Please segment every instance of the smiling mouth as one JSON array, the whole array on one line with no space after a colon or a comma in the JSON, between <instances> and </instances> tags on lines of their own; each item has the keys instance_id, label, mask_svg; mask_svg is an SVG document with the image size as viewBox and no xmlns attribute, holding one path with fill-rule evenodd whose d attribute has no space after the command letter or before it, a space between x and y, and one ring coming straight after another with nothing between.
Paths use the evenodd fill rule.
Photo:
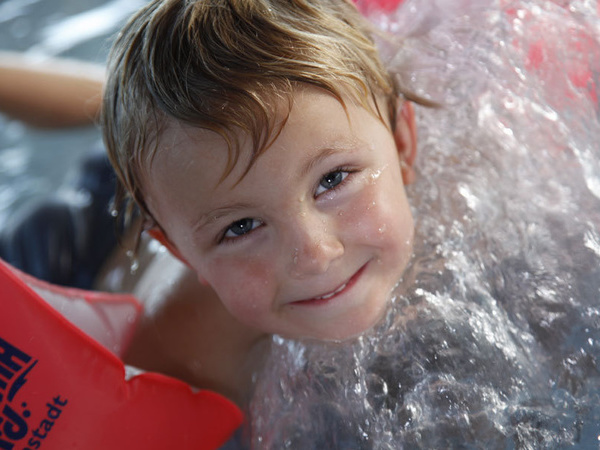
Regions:
<instances>
[{"instance_id":1,"label":"smiling mouth","mask_svg":"<svg viewBox=\"0 0 600 450\"><path fill-rule=\"evenodd\" d=\"M325 303L337 296L350 289L356 282L360 276L363 272L367 265L365 264L347 281L334 290L328 293L321 296L315 297L308 299L296 301L290 304L297 305L316 305Z\"/></svg>"}]
</instances>

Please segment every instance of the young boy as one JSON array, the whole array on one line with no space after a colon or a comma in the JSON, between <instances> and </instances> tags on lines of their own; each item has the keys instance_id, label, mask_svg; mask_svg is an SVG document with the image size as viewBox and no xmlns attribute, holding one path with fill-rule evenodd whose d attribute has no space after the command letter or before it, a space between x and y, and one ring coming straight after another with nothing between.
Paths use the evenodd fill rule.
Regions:
<instances>
[{"instance_id":1,"label":"young boy","mask_svg":"<svg viewBox=\"0 0 600 450\"><path fill-rule=\"evenodd\" d=\"M164 324L143 327L133 345L130 363L154 369L160 356L152 355L148 342L164 342L165 336L173 336L170 371L198 386L221 384L218 389L237 399L251 349L264 335L279 334L288 337L338 341L356 336L378 323L411 255L413 222L403 186L413 179L416 140L413 110L378 57L368 25L351 2L344 0L152 0L125 27L115 43L110 59L102 118L107 148L120 182L117 201L132 199L144 218L145 229L195 274L197 282L184 275L170 296L178 299L163 316Z\"/></svg>"}]
</instances>

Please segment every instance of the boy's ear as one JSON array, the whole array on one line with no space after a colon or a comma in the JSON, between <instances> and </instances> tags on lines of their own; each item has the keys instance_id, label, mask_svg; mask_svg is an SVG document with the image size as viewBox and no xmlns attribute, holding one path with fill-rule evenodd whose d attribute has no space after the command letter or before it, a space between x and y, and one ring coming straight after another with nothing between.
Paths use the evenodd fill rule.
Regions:
<instances>
[{"instance_id":1,"label":"boy's ear","mask_svg":"<svg viewBox=\"0 0 600 450\"><path fill-rule=\"evenodd\" d=\"M401 111L397 114L394 135L395 142L399 153L400 158L401 170L404 184L409 184L415 181L415 177L414 164L417 152L417 139L416 124L414 110L412 103L404 100Z\"/></svg>"},{"instance_id":2,"label":"boy's ear","mask_svg":"<svg viewBox=\"0 0 600 450\"><path fill-rule=\"evenodd\" d=\"M157 240L168 249L171 254L192 270L194 270L184 257L182 255L177 248L163 231L162 229L157 226L155 226L147 230L148 234L153 238ZM201 284L205 285L209 284L197 274L198 279Z\"/></svg>"},{"instance_id":3,"label":"boy's ear","mask_svg":"<svg viewBox=\"0 0 600 450\"><path fill-rule=\"evenodd\" d=\"M153 227L147 230L148 234L153 238L157 240L168 249L170 253L189 267L188 263L176 247L159 227Z\"/></svg>"}]
</instances>

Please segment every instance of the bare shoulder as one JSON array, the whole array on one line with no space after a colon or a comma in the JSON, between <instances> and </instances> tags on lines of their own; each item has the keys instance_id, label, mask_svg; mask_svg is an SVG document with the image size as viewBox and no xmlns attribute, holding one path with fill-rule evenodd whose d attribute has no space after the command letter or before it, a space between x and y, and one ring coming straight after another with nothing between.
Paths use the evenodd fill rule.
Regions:
<instances>
[{"instance_id":1,"label":"bare shoulder","mask_svg":"<svg viewBox=\"0 0 600 450\"><path fill-rule=\"evenodd\" d=\"M231 316L212 289L199 283L191 270L167 252L162 250L155 252L140 252L140 266L135 274L127 273L120 276L122 287L126 286L144 304L144 310L133 339L125 357L125 362L133 366L174 376L196 387L209 389L222 393L240 404L244 402L254 365L260 358L258 348L263 336L257 331L243 325ZM114 276L110 287L111 267L107 267L98 288L115 288ZM127 259L122 255L118 255L111 261L112 270L122 271ZM144 245L156 245L148 242Z\"/></svg>"}]
</instances>

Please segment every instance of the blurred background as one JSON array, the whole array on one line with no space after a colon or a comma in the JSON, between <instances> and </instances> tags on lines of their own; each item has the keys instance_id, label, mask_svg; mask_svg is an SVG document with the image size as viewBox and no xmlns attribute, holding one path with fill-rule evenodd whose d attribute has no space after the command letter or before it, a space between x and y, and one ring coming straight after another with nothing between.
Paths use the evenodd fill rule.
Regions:
<instances>
[{"instance_id":1,"label":"blurred background","mask_svg":"<svg viewBox=\"0 0 600 450\"><path fill-rule=\"evenodd\" d=\"M66 57L104 65L114 35L125 19L145 1L137 0L0 0L0 51L17 51L42 61L50 57ZM101 145L100 133L97 126L56 130L37 129L0 114L0 229L4 226L8 218L27 203L38 202L50 195L61 194L61 187L67 183L72 171L84 155Z\"/></svg>"}]
</instances>

